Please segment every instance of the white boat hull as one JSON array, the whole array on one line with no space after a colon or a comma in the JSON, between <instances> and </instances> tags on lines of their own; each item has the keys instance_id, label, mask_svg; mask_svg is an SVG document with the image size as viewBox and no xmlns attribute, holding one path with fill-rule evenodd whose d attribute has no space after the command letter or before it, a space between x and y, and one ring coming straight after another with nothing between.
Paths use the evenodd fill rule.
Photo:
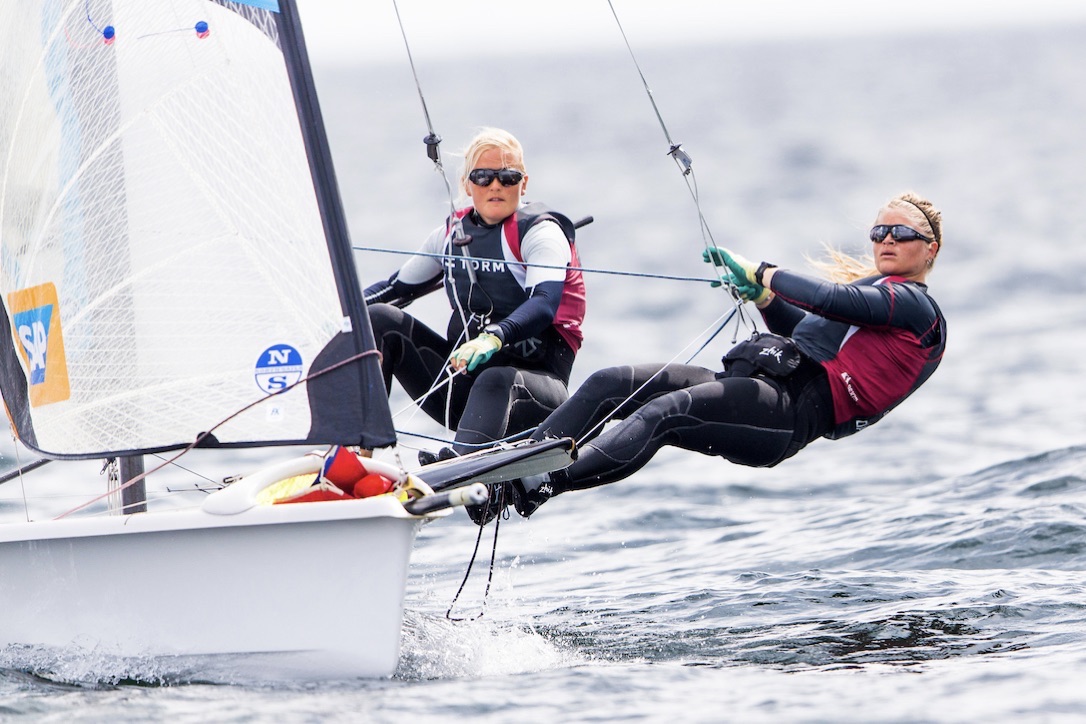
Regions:
<instances>
[{"instance_id":1,"label":"white boat hull","mask_svg":"<svg viewBox=\"0 0 1086 724\"><path fill-rule=\"evenodd\" d=\"M275 658L292 678L382 677L392 674L397 664L407 568L414 538L423 519L409 515L392 496L368 499L261 506L227 517L198 510L5 525L0 528L0 648L13 644L89 648L106 655L131 656L241 655L230 659L241 669L250 661L262 670Z\"/></svg>"}]
</instances>

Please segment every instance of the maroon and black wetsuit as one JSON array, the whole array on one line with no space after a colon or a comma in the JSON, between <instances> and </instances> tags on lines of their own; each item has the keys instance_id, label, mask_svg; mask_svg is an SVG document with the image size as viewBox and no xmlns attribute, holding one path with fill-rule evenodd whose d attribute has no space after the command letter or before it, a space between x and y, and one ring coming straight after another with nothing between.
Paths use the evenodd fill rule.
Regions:
<instances>
[{"instance_id":1,"label":"maroon and black wetsuit","mask_svg":"<svg viewBox=\"0 0 1086 724\"><path fill-rule=\"evenodd\" d=\"M923 285L895 277L873 277L846 284L823 282L783 270L775 270L771 284L776 297L762 312L770 331L789 336L800 353L793 372L783 377L757 369L747 374L714 371L691 365L640 365L609 368L593 374L577 392L537 428L533 438L569 436L581 441L579 457L573 465L553 476L553 492L591 487L625 478L646 464L663 445L672 445L751 466L772 466L786 459L818 437L836 438L856 432L876 421L920 386L939 364L945 347L946 325L942 315ZM599 423L612 417L623 421L599 435Z\"/></svg>"},{"instance_id":2,"label":"maroon and black wetsuit","mask_svg":"<svg viewBox=\"0 0 1086 724\"><path fill-rule=\"evenodd\" d=\"M898 277L874 276L848 284L832 284L779 269L773 276L772 285L776 298L761 312L771 332L790 336L805 355L825 368L833 399L835 429L828 435L835 438L852 434L877 421L927 380L941 361L945 346L946 322L934 301L927 294L927 286Z\"/></svg>"},{"instance_id":3,"label":"maroon and black wetsuit","mask_svg":"<svg viewBox=\"0 0 1086 724\"><path fill-rule=\"evenodd\" d=\"M582 337L580 325L585 313L584 285L574 244L574 225L567 217L539 203L525 204L500 224L485 224L469 207L456 215L472 242L464 247L452 243L452 218L428 238L425 251L446 255L441 261L416 257L389 279L367 287L365 294L377 346L381 353L386 389L390 389L394 376L430 417L456 430L454 449L461 453L530 429L568 398L567 384ZM487 324L496 324L503 343L501 350L473 372L458 375L448 384L442 384L450 355L459 345L481 333ZM566 269L550 273L558 278L530 285L523 250L532 231L567 250L572 261ZM444 337L401 309L414 299L444 285L454 311ZM409 283L400 274L408 269Z\"/></svg>"}]
</instances>

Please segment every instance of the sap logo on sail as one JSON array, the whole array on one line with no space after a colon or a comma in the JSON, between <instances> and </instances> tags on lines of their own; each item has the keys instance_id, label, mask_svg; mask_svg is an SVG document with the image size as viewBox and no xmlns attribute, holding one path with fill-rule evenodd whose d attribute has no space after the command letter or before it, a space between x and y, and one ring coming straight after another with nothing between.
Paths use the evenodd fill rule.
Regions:
<instances>
[{"instance_id":1,"label":"sap logo on sail","mask_svg":"<svg viewBox=\"0 0 1086 724\"><path fill-rule=\"evenodd\" d=\"M46 366L48 346L48 333L53 311L52 304L37 308L13 316L18 336L23 346L23 350L28 361L29 373L29 381L31 385L37 385L44 384L46 380Z\"/></svg>"},{"instance_id":2,"label":"sap logo on sail","mask_svg":"<svg viewBox=\"0 0 1086 724\"><path fill-rule=\"evenodd\" d=\"M54 284L49 283L17 291L9 295L13 323L19 343L19 350L26 368L30 405L34 407L69 399L70 392L61 325L59 300Z\"/></svg>"},{"instance_id":3,"label":"sap logo on sail","mask_svg":"<svg viewBox=\"0 0 1086 724\"><path fill-rule=\"evenodd\" d=\"M270 347L261 353L255 368L255 380L260 389L269 394L274 394L282 391L299 381L303 373L303 364L300 352L288 344L281 344Z\"/></svg>"}]
</instances>

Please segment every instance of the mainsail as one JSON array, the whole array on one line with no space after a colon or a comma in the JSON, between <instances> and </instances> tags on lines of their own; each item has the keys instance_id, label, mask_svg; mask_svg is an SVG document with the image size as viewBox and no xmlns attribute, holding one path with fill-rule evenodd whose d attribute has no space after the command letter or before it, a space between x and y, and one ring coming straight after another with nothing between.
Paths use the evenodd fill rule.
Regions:
<instances>
[{"instance_id":1,"label":"mainsail","mask_svg":"<svg viewBox=\"0 0 1086 724\"><path fill-rule=\"evenodd\" d=\"M315 442L382 447L395 439L369 326L293 0L20 0L0 5L0 194L0 387L18 435L31 448L58 458L140 453L184 446L214 427L211 443L228 447ZM357 360L285 392L295 382L356 356Z\"/></svg>"}]
</instances>

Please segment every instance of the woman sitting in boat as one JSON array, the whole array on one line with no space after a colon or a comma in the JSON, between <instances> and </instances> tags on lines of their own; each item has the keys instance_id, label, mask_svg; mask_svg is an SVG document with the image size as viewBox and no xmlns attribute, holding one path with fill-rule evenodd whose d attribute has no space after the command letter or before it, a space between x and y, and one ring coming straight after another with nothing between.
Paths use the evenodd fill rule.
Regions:
<instances>
[{"instance_id":1,"label":"woman sitting in boat","mask_svg":"<svg viewBox=\"0 0 1086 724\"><path fill-rule=\"evenodd\" d=\"M771 334L759 334L728 351L722 372L683 364L622 366L605 369L592 375L574 395L540 425L532 437L571 437L581 442L577 460L565 470L495 485L479 519L489 521L511 503L526 518L552 495L612 483L636 473L663 445L672 445L749 466L775 466L820 436L835 439L858 432L877 421L926 381L943 358L946 322L924 283L942 245L941 215L929 201L909 192L892 199L878 213L869 235L874 247L874 265L834 251L831 263L824 265L832 281L818 280L765 263L755 264L730 251L714 247L704 252L704 259L726 268L724 278L744 300L756 303ZM623 420L600 435L605 419Z\"/></svg>"},{"instance_id":2,"label":"woman sitting in boat","mask_svg":"<svg viewBox=\"0 0 1086 724\"><path fill-rule=\"evenodd\" d=\"M460 454L534 427L569 397L567 387L574 359L582 341L581 323L585 312L585 290L577 259L572 221L541 203L524 203L529 180L520 142L505 130L486 128L476 135L466 149L460 185L472 202L431 233L419 251L386 281L371 285L365 292L387 388L394 376L430 417L456 430L453 452ZM401 310L411 301L443 286L454 310L444 337ZM450 366L455 372L449 384L440 384Z\"/></svg>"}]
</instances>

